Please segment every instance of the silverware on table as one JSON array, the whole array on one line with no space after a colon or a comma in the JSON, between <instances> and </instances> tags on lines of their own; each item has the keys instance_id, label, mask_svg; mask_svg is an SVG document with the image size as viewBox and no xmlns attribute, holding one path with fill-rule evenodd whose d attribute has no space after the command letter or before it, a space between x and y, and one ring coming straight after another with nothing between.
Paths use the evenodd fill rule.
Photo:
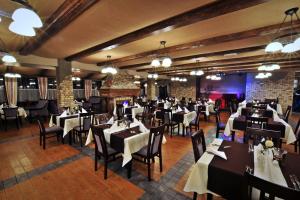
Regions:
<instances>
[{"instance_id":1,"label":"silverware on table","mask_svg":"<svg viewBox=\"0 0 300 200\"><path fill-rule=\"evenodd\" d=\"M290 175L293 176L294 179L300 191L300 182L298 178L295 174Z\"/></svg>"},{"instance_id":2,"label":"silverware on table","mask_svg":"<svg viewBox=\"0 0 300 200\"><path fill-rule=\"evenodd\" d=\"M295 180L293 175L289 175L291 181L294 187L294 189L299 190L299 188Z\"/></svg>"},{"instance_id":3,"label":"silverware on table","mask_svg":"<svg viewBox=\"0 0 300 200\"><path fill-rule=\"evenodd\" d=\"M231 148L231 146L225 146L222 148L226 149L227 148Z\"/></svg>"}]
</instances>

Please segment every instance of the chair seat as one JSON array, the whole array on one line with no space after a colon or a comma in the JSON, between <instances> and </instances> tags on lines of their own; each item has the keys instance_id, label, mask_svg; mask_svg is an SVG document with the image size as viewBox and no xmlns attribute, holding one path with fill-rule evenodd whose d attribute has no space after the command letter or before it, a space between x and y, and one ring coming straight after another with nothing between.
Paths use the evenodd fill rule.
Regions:
<instances>
[{"instance_id":1,"label":"chair seat","mask_svg":"<svg viewBox=\"0 0 300 200\"><path fill-rule=\"evenodd\" d=\"M170 125L171 125L171 126L179 124L180 123L173 121L171 121L165 124Z\"/></svg>"},{"instance_id":2,"label":"chair seat","mask_svg":"<svg viewBox=\"0 0 300 200\"><path fill-rule=\"evenodd\" d=\"M72 129L79 133L83 133L88 131L87 130L83 130L83 128L81 131L80 126L77 126Z\"/></svg>"},{"instance_id":3,"label":"chair seat","mask_svg":"<svg viewBox=\"0 0 300 200\"><path fill-rule=\"evenodd\" d=\"M261 125L259 124L252 123L250 127L253 128L261 129Z\"/></svg>"},{"instance_id":4,"label":"chair seat","mask_svg":"<svg viewBox=\"0 0 300 200\"><path fill-rule=\"evenodd\" d=\"M54 126L46 128L45 127L45 132L46 134L50 133L54 133L63 132L63 128L62 128L58 126Z\"/></svg>"},{"instance_id":5,"label":"chair seat","mask_svg":"<svg viewBox=\"0 0 300 200\"><path fill-rule=\"evenodd\" d=\"M220 122L219 125L220 130L225 130L226 124Z\"/></svg>"},{"instance_id":6,"label":"chair seat","mask_svg":"<svg viewBox=\"0 0 300 200\"><path fill-rule=\"evenodd\" d=\"M137 152L135 154L143 157L147 157L147 150L148 146L145 146Z\"/></svg>"},{"instance_id":7,"label":"chair seat","mask_svg":"<svg viewBox=\"0 0 300 200\"><path fill-rule=\"evenodd\" d=\"M120 153L118 152L109 146L107 144L107 150L108 156L110 156Z\"/></svg>"}]
</instances>

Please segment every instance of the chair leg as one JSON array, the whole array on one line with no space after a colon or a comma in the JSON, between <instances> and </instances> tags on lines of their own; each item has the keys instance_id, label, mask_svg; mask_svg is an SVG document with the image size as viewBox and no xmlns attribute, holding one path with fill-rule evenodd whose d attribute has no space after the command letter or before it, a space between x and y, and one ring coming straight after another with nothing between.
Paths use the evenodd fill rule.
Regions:
<instances>
[{"instance_id":1,"label":"chair leg","mask_svg":"<svg viewBox=\"0 0 300 200\"><path fill-rule=\"evenodd\" d=\"M42 134L40 132L40 147L42 144Z\"/></svg>"},{"instance_id":2,"label":"chair leg","mask_svg":"<svg viewBox=\"0 0 300 200\"><path fill-rule=\"evenodd\" d=\"M83 147L82 136L81 132L79 135L80 142L80 146Z\"/></svg>"},{"instance_id":3,"label":"chair leg","mask_svg":"<svg viewBox=\"0 0 300 200\"><path fill-rule=\"evenodd\" d=\"M148 181L151 181L151 171L150 158L147 159L148 175Z\"/></svg>"},{"instance_id":4,"label":"chair leg","mask_svg":"<svg viewBox=\"0 0 300 200\"><path fill-rule=\"evenodd\" d=\"M235 132L233 131L231 135L231 139L233 143L234 142L235 136Z\"/></svg>"},{"instance_id":5,"label":"chair leg","mask_svg":"<svg viewBox=\"0 0 300 200\"><path fill-rule=\"evenodd\" d=\"M95 155L94 159L95 157L94 164L94 170L97 171L97 167L98 157L96 152L95 151Z\"/></svg>"},{"instance_id":6,"label":"chair leg","mask_svg":"<svg viewBox=\"0 0 300 200\"><path fill-rule=\"evenodd\" d=\"M173 131L173 127L171 125L171 137L172 139Z\"/></svg>"},{"instance_id":7,"label":"chair leg","mask_svg":"<svg viewBox=\"0 0 300 200\"><path fill-rule=\"evenodd\" d=\"M43 135L43 149L47 148L46 147L46 137L47 136Z\"/></svg>"},{"instance_id":8,"label":"chair leg","mask_svg":"<svg viewBox=\"0 0 300 200\"><path fill-rule=\"evenodd\" d=\"M19 129L19 119L17 117L15 121L16 123L17 129Z\"/></svg>"},{"instance_id":9,"label":"chair leg","mask_svg":"<svg viewBox=\"0 0 300 200\"><path fill-rule=\"evenodd\" d=\"M193 200L196 200L197 198L197 193L195 191L193 194Z\"/></svg>"},{"instance_id":10,"label":"chair leg","mask_svg":"<svg viewBox=\"0 0 300 200\"><path fill-rule=\"evenodd\" d=\"M160 151L159 156L160 170L161 173L163 168L162 161L162 155Z\"/></svg>"},{"instance_id":11,"label":"chair leg","mask_svg":"<svg viewBox=\"0 0 300 200\"><path fill-rule=\"evenodd\" d=\"M104 179L107 179L107 166L108 162L106 157L104 160Z\"/></svg>"},{"instance_id":12,"label":"chair leg","mask_svg":"<svg viewBox=\"0 0 300 200\"><path fill-rule=\"evenodd\" d=\"M212 200L213 199L213 195L211 193L207 193L207 200Z\"/></svg>"}]
</instances>

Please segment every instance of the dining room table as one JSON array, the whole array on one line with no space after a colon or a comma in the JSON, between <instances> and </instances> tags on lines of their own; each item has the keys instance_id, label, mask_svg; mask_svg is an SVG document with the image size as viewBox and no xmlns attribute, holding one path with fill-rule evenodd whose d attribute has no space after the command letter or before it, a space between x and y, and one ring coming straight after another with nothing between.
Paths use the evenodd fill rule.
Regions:
<instances>
[{"instance_id":1,"label":"dining room table","mask_svg":"<svg viewBox=\"0 0 300 200\"><path fill-rule=\"evenodd\" d=\"M180 134L180 130L181 128L181 132L182 136L185 136L186 128L189 127L190 122L191 122L195 119L197 115L196 111L191 111L191 112L187 110L185 110L181 111L175 112L172 114L173 116L172 120L178 123L179 125L179 130L178 134Z\"/></svg>"},{"instance_id":2,"label":"dining room table","mask_svg":"<svg viewBox=\"0 0 300 200\"><path fill-rule=\"evenodd\" d=\"M268 123L263 126L266 128L272 130L280 130L282 134L282 138L287 141L285 142L288 144L294 143L296 141L296 137L294 133L294 131L290 124L289 124L279 117L277 111L272 108L269 106L267 106L267 110L272 111L273 113L273 118L268 118ZM235 113L230 116L226 124L224 132L224 135L229 136L235 132L236 131L246 131L247 125L247 118L249 117L241 115L242 113L242 109L246 109L245 108L241 108L239 112L239 110ZM250 116L252 118L259 117L263 117L259 114L255 112L257 111L251 111L252 112ZM247 108L249 109L251 110L251 108Z\"/></svg>"},{"instance_id":3,"label":"dining room table","mask_svg":"<svg viewBox=\"0 0 300 200\"><path fill-rule=\"evenodd\" d=\"M247 168L252 170L254 175L265 180L287 187L296 188L290 177L291 173L300 179L300 155L292 153L286 153L284 158L281 161L273 160L273 149L267 149L264 154L260 145L250 148L250 145L246 144L222 140L223 139L215 139L207 148L207 151L203 153L199 160L193 165L187 181L184 188L184 192L195 192L199 194L211 193L212 194L219 195L226 199L243 199L244 183L244 173ZM258 191L252 191L254 196L258 196Z\"/></svg>"},{"instance_id":4,"label":"dining room table","mask_svg":"<svg viewBox=\"0 0 300 200\"><path fill-rule=\"evenodd\" d=\"M149 126L148 128L141 122L134 118L132 123L130 123L130 127L125 126L124 123L120 123L117 121L114 122L111 127L103 130L106 142L112 147L114 147L117 151L121 151L123 159L122 164L123 167L132 160L132 154L137 152L141 149L148 144L148 142L150 131ZM137 134L132 135L128 134L124 136L125 135L121 133L120 135L119 142L121 139L122 143L118 142L118 145L110 143L112 142L112 137L114 142L119 139L114 138L119 135L117 134L129 128L133 128L134 127L139 127L139 133ZM93 136L92 129L90 129L88 134L87 139L85 144L86 146L92 143L94 139ZM164 135L162 143L165 144L167 141L165 137ZM120 148L121 145L121 150Z\"/></svg>"}]
</instances>

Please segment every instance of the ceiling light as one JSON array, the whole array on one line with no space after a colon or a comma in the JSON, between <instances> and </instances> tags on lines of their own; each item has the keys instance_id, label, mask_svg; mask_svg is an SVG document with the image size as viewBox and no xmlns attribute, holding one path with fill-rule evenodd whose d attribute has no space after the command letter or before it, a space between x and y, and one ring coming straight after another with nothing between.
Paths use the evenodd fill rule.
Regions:
<instances>
[{"instance_id":1,"label":"ceiling light","mask_svg":"<svg viewBox=\"0 0 300 200\"><path fill-rule=\"evenodd\" d=\"M106 74L110 74L114 75L117 74L117 69L111 65L113 64L111 63L110 62L111 57L109 54L107 57L107 64L106 64L107 66L102 69L101 72L102 73Z\"/></svg>"},{"instance_id":2,"label":"ceiling light","mask_svg":"<svg viewBox=\"0 0 300 200\"><path fill-rule=\"evenodd\" d=\"M292 31L294 31L293 22L293 16L295 16L298 21L300 21L299 16L298 18L297 12L299 9L298 7L294 7L285 11L285 16L283 21L280 26L280 27L276 32L276 33L280 33L282 25L283 24L284 24L288 16L290 16L290 26L291 34L289 41L280 41L279 42L280 38L285 37L285 35L280 37L276 37L273 41L266 46L265 51L265 52L270 53L280 52L281 51L283 53L293 53L300 50L300 44L299 35L296 39L292 36L294 35Z\"/></svg>"},{"instance_id":3,"label":"ceiling light","mask_svg":"<svg viewBox=\"0 0 300 200\"><path fill-rule=\"evenodd\" d=\"M6 73L5 72L4 77L9 78L21 78L21 75L16 73Z\"/></svg>"},{"instance_id":4,"label":"ceiling light","mask_svg":"<svg viewBox=\"0 0 300 200\"><path fill-rule=\"evenodd\" d=\"M19 8L15 10L12 15L12 19L19 24L23 24L26 26L33 28L40 28L44 25L43 24L39 16L32 10L25 8Z\"/></svg>"},{"instance_id":5,"label":"ceiling light","mask_svg":"<svg viewBox=\"0 0 300 200\"><path fill-rule=\"evenodd\" d=\"M162 62L162 66L165 67L170 67L172 63L172 61L170 57L165 57Z\"/></svg>"},{"instance_id":6,"label":"ceiling light","mask_svg":"<svg viewBox=\"0 0 300 200\"><path fill-rule=\"evenodd\" d=\"M72 77L72 81L80 81L81 79L82 78L76 77Z\"/></svg>"},{"instance_id":7,"label":"ceiling light","mask_svg":"<svg viewBox=\"0 0 300 200\"><path fill-rule=\"evenodd\" d=\"M160 65L160 61L158 59L154 59L153 61L152 59L151 65L154 67L159 67Z\"/></svg>"},{"instance_id":8,"label":"ceiling light","mask_svg":"<svg viewBox=\"0 0 300 200\"><path fill-rule=\"evenodd\" d=\"M273 75L272 74L268 72L269 73L260 73L255 76L256 79L264 79L269 77Z\"/></svg>"},{"instance_id":9,"label":"ceiling light","mask_svg":"<svg viewBox=\"0 0 300 200\"><path fill-rule=\"evenodd\" d=\"M196 75L196 71L192 71L191 70L190 75Z\"/></svg>"},{"instance_id":10,"label":"ceiling light","mask_svg":"<svg viewBox=\"0 0 300 200\"><path fill-rule=\"evenodd\" d=\"M263 65L258 67L258 70L261 71L271 71L280 69L280 65L276 64L270 64L268 65Z\"/></svg>"},{"instance_id":11,"label":"ceiling light","mask_svg":"<svg viewBox=\"0 0 300 200\"><path fill-rule=\"evenodd\" d=\"M153 59L151 63L151 66L156 67L162 66L165 67L170 67L172 65L172 61L170 57L167 55L159 55L161 56L157 56L157 58ZM166 41L162 41L160 42L160 46L159 48L163 47L164 50L166 43Z\"/></svg>"},{"instance_id":12,"label":"ceiling light","mask_svg":"<svg viewBox=\"0 0 300 200\"><path fill-rule=\"evenodd\" d=\"M9 54L7 54L2 57L2 61L5 63L16 63L17 62L15 57Z\"/></svg>"},{"instance_id":13,"label":"ceiling light","mask_svg":"<svg viewBox=\"0 0 300 200\"><path fill-rule=\"evenodd\" d=\"M211 77L212 76L208 75L207 74L206 79L211 79Z\"/></svg>"},{"instance_id":14,"label":"ceiling light","mask_svg":"<svg viewBox=\"0 0 300 200\"><path fill-rule=\"evenodd\" d=\"M15 33L19 35L26 36L27 36L31 37L36 35L35 30L31 27L27 26L24 24L17 22L13 22L9 25L9 29L10 31Z\"/></svg>"}]
</instances>

